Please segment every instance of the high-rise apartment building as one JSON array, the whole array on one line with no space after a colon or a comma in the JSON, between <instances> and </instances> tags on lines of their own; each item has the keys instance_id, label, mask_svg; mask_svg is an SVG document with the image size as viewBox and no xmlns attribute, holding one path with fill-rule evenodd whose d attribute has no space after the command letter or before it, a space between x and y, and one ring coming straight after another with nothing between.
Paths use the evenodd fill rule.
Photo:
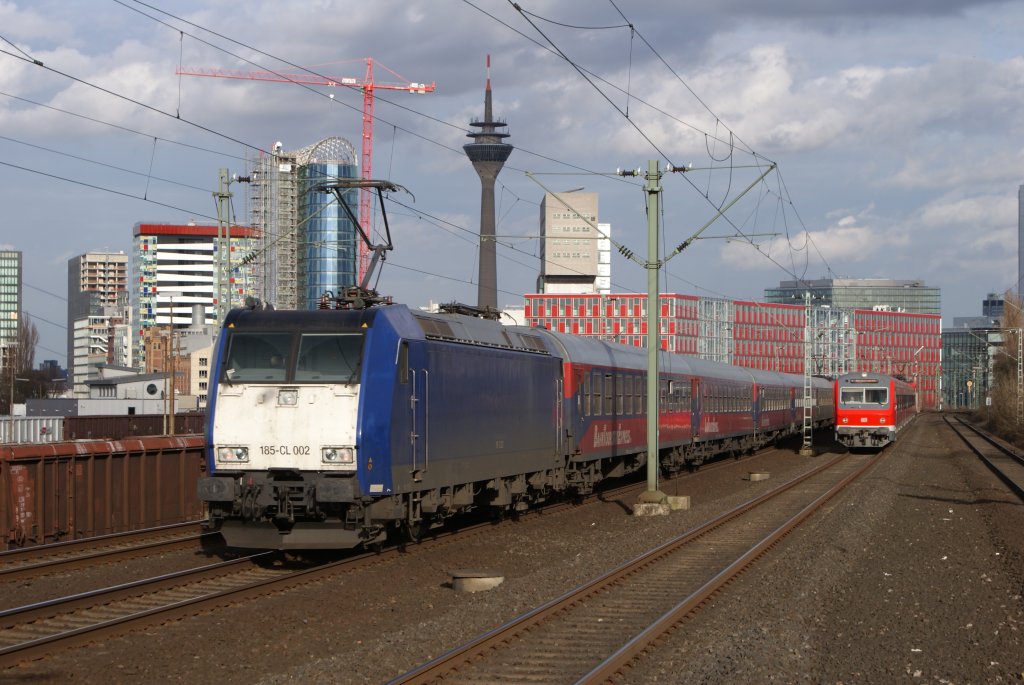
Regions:
<instances>
[{"instance_id":1,"label":"high-rise apartment building","mask_svg":"<svg viewBox=\"0 0 1024 685\"><path fill-rule=\"evenodd\" d=\"M84 383L94 372L97 364L112 364L120 366L131 366L131 314L127 298L128 272L128 256L124 253L89 252L72 258L68 262L67 357L68 385L75 389L77 395L88 396L88 390Z\"/></svg>"},{"instance_id":2,"label":"high-rise apartment building","mask_svg":"<svg viewBox=\"0 0 1024 685\"><path fill-rule=\"evenodd\" d=\"M941 297L939 288L926 286L923 280L865 279L817 279L802 281L781 281L778 287L765 289L765 300L770 303L785 304L803 304L807 291L811 296L813 306L828 306L847 310L860 309L873 309L922 314L941 315Z\"/></svg>"},{"instance_id":3,"label":"high-rise apartment building","mask_svg":"<svg viewBox=\"0 0 1024 685\"><path fill-rule=\"evenodd\" d=\"M245 226L230 226L228 245L218 245L218 226L211 224L169 224L137 223L133 229L130 299L134 322L134 364L142 368L145 364L145 354L141 341L144 331L153 326L166 326L172 323L177 329L192 325L194 307L199 304L204 310L204 325L216 324L215 259L218 249L231 250L231 307L242 306L245 297L253 294L253 265L243 259L256 248L256 230Z\"/></svg>"},{"instance_id":4,"label":"high-rise apartment building","mask_svg":"<svg viewBox=\"0 0 1024 685\"><path fill-rule=\"evenodd\" d=\"M19 330L21 324L22 298L23 287L22 283L22 251L0 250L0 370L5 374L11 374L18 358L17 349Z\"/></svg>"},{"instance_id":5,"label":"high-rise apartment building","mask_svg":"<svg viewBox=\"0 0 1024 685\"><path fill-rule=\"evenodd\" d=\"M22 298L23 289L22 284L22 251L0 250L0 343L12 343L17 341L21 318Z\"/></svg>"},{"instance_id":6,"label":"high-rise apartment building","mask_svg":"<svg viewBox=\"0 0 1024 685\"><path fill-rule=\"evenodd\" d=\"M251 222L258 239L251 253L254 294L280 309L315 309L323 292L330 291L337 295L341 290L358 282L358 252L360 241L354 224L332 194L315 190L319 184L358 177L358 158L352 144L340 137L332 137L292 152L284 151L281 143L275 144L272 154L262 156L253 163L251 171ZM354 216L359 217L359 190L351 189L341 193Z\"/></svg>"},{"instance_id":7,"label":"high-rise apartment building","mask_svg":"<svg viewBox=\"0 0 1024 685\"><path fill-rule=\"evenodd\" d=\"M611 261L610 224L598 224L598 193L574 191L563 193L546 193L540 207L540 244L541 266L537 287L538 293L561 294L610 293L610 265Z\"/></svg>"}]
</instances>

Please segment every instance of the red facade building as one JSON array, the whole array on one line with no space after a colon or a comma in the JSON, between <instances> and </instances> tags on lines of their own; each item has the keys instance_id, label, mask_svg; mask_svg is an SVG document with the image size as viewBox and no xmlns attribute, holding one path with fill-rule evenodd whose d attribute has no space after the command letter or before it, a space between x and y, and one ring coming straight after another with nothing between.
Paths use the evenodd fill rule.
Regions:
<instances>
[{"instance_id":1,"label":"red facade building","mask_svg":"<svg viewBox=\"0 0 1024 685\"><path fill-rule=\"evenodd\" d=\"M802 374L808 358L815 374L829 377L855 370L879 371L900 376L917 385L922 408L937 407L941 374L941 316L929 314L913 314L900 311L864 309L848 311L824 307L810 308L812 339L805 345L808 309L800 305L706 298L676 294L661 294L660 299L660 349L752 368ZM566 295L526 294L525 317L528 325L642 347L647 345L647 299L645 294L592 294Z\"/></svg>"}]
</instances>

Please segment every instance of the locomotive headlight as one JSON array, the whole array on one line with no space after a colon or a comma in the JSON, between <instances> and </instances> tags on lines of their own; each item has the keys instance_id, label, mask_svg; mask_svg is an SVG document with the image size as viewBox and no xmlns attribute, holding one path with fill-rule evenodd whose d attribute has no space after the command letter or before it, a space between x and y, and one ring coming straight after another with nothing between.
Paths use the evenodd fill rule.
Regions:
<instances>
[{"instance_id":1,"label":"locomotive headlight","mask_svg":"<svg viewBox=\"0 0 1024 685\"><path fill-rule=\"evenodd\" d=\"M297 389L281 389L278 394L278 406L297 406L298 394Z\"/></svg>"},{"instance_id":2,"label":"locomotive headlight","mask_svg":"<svg viewBox=\"0 0 1024 685\"><path fill-rule=\"evenodd\" d=\"M849 423L849 418L847 417L843 417L842 419L842 423L846 424Z\"/></svg>"},{"instance_id":3,"label":"locomotive headlight","mask_svg":"<svg viewBox=\"0 0 1024 685\"><path fill-rule=\"evenodd\" d=\"M346 465L351 466L355 464L355 451L353 447L324 447L322 450L322 462L326 464Z\"/></svg>"},{"instance_id":4,"label":"locomotive headlight","mask_svg":"<svg viewBox=\"0 0 1024 685\"><path fill-rule=\"evenodd\" d=\"M249 461L248 447L226 446L218 447L217 456L218 462L229 463L243 463Z\"/></svg>"}]
</instances>

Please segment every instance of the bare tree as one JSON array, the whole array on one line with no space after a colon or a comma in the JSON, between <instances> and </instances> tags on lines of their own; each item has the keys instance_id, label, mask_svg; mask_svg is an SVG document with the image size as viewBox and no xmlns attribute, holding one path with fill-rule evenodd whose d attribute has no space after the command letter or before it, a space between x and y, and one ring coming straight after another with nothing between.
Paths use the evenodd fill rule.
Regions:
<instances>
[{"instance_id":1,"label":"bare tree","mask_svg":"<svg viewBox=\"0 0 1024 685\"><path fill-rule=\"evenodd\" d=\"M18 373L27 372L33 369L34 363L34 357L39 338L37 327L28 315L23 313L19 326L17 348L15 355L15 368Z\"/></svg>"},{"instance_id":2,"label":"bare tree","mask_svg":"<svg viewBox=\"0 0 1024 685\"><path fill-rule=\"evenodd\" d=\"M22 387L33 380L31 377L35 351L39 337L37 328L28 315L23 315L20 321L17 340L3 349L2 367L0 374L0 405L4 414L11 414L11 399L16 403L23 402L27 394L33 394L31 388Z\"/></svg>"},{"instance_id":3,"label":"bare tree","mask_svg":"<svg viewBox=\"0 0 1024 685\"><path fill-rule=\"evenodd\" d=\"M1018 393L1022 392L1018 384L1018 359L1019 341L1024 325L1024 312L1021 299L1008 291L1004 296L1004 312L1001 328L1002 345L994 356L993 363L993 380L990 428L1008 439L1015 439L1022 429L1017 422Z\"/></svg>"}]
</instances>

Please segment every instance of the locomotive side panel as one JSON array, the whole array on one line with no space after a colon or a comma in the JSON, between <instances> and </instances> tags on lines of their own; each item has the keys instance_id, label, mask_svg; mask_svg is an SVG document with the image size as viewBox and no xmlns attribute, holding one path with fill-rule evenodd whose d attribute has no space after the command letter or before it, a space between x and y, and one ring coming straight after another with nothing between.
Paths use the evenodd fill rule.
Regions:
<instances>
[{"instance_id":1,"label":"locomotive side panel","mask_svg":"<svg viewBox=\"0 0 1024 685\"><path fill-rule=\"evenodd\" d=\"M406 415L406 420L396 420L390 432L392 451L392 471L396 493L478 482L551 468L560 464L558 425L561 360L543 355L429 340L408 342L408 363L404 373L407 382L396 384L393 415Z\"/></svg>"}]
</instances>

